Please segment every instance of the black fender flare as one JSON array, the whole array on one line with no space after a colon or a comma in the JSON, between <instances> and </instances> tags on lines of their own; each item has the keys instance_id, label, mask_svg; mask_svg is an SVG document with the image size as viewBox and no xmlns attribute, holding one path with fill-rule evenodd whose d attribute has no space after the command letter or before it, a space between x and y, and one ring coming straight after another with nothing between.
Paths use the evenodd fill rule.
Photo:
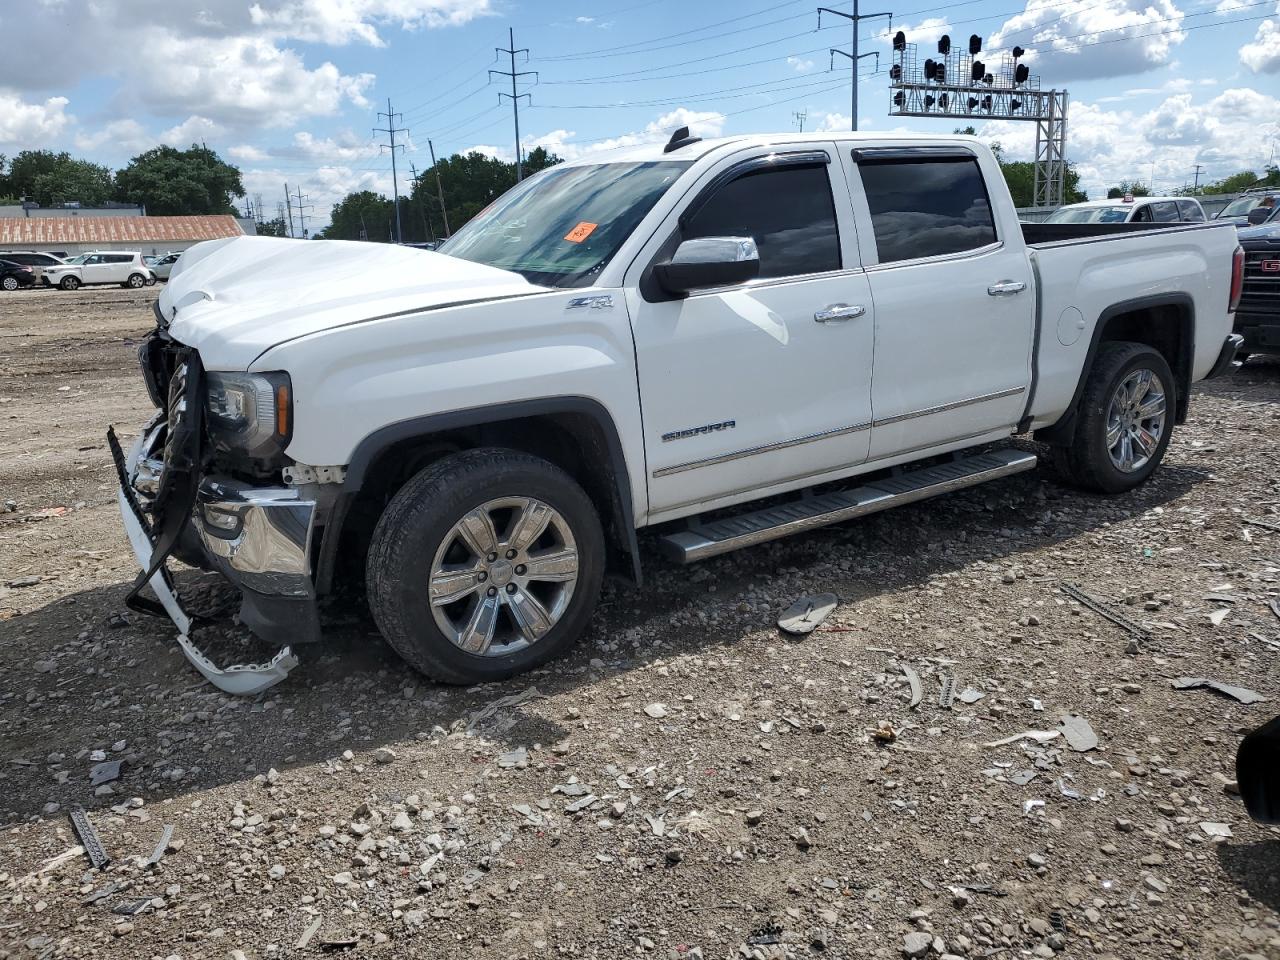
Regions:
<instances>
[{"instance_id":1,"label":"black fender flare","mask_svg":"<svg viewBox=\"0 0 1280 960\"><path fill-rule=\"evenodd\" d=\"M1185 371L1183 382L1179 382L1175 423L1183 423L1186 418L1195 352L1195 304L1190 294L1183 292L1171 292L1141 297L1115 303L1103 310L1095 323L1087 353L1069 406L1058 422L1036 431L1036 439L1053 444L1069 445L1074 439L1080 400L1108 324L1115 316L1158 307L1175 307L1185 316L1186 335L1181 338L1180 356L1170 364L1176 376Z\"/></svg>"},{"instance_id":2,"label":"black fender flare","mask_svg":"<svg viewBox=\"0 0 1280 960\"><path fill-rule=\"evenodd\" d=\"M398 442L460 429L518 419L559 414L576 414L588 416L596 423L605 439L614 481L612 495L613 521L618 527L624 548L631 561L632 577L637 587L643 582L629 471L617 426L608 410L597 399L581 396L558 396L531 400L507 402L409 418L380 428L363 438L356 446L349 459L342 491L345 497L353 497L363 486L370 468L380 454ZM335 540L326 532L325 541Z\"/></svg>"}]
</instances>

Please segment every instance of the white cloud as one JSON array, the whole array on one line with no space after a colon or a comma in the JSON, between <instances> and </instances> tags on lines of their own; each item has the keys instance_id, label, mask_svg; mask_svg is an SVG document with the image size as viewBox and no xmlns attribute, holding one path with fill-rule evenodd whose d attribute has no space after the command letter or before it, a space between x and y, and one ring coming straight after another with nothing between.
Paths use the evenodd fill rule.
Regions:
<instances>
[{"instance_id":1,"label":"white cloud","mask_svg":"<svg viewBox=\"0 0 1280 960\"><path fill-rule=\"evenodd\" d=\"M1169 63L1172 50L1187 37L1180 27L1184 13L1170 0L1027 0L1025 10L1007 21L987 41L986 50L1003 52L1018 44L1026 49L1032 72L1041 74L1056 84L1073 79L1095 79L1143 72Z\"/></svg>"},{"instance_id":2,"label":"white cloud","mask_svg":"<svg viewBox=\"0 0 1280 960\"><path fill-rule=\"evenodd\" d=\"M64 111L70 101L65 97L50 97L42 103L24 102L18 95L0 90L0 145L11 144L21 147L39 147L58 136L73 119Z\"/></svg>"},{"instance_id":3,"label":"white cloud","mask_svg":"<svg viewBox=\"0 0 1280 960\"><path fill-rule=\"evenodd\" d=\"M786 59L787 64L793 68L798 73L806 73L812 71L815 65L813 60L789 55Z\"/></svg>"},{"instance_id":4,"label":"white cloud","mask_svg":"<svg viewBox=\"0 0 1280 960\"><path fill-rule=\"evenodd\" d=\"M916 24L896 24L891 27L882 27L876 38L886 43L890 43L893 35L900 31L904 33L908 43L914 43L919 45L932 47L942 35L949 32L949 22L946 17L936 18L925 19ZM922 51L922 56L927 57L930 53Z\"/></svg>"},{"instance_id":5,"label":"white cloud","mask_svg":"<svg viewBox=\"0 0 1280 960\"><path fill-rule=\"evenodd\" d=\"M261 194L265 216L274 219L277 201L283 202L283 184L288 183L291 193L300 189L306 202L314 208L306 212L306 230L312 235L328 223L332 207L349 193L368 190L390 197L392 193L391 171L360 169L347 165L322 165L312 171L301 174L295 169L279 169L267 166L242 169L242 180L249 198ZM384 236L387 224L367 224L371 236ZM295 208L295 229L301 230L301 220ZM407 176L400 179L402 195L407 188Z\"/></svg>"},{"instance_id":6,"label":"white cloud","mask_svg":"<svg viewBox=\"0 0 1280 960\"><path fill-rule=\"evenodd\" d=\"M1280 23L1269 19L1259 24L1253 41L1241 47L1239 51L1240 61L1256 73L1271 74L1280 73ZM1277 13L1280 13L1280 4L1277 4Z\"/></svg>"},{"instance_id":7,"label":"white cloud","mask_svg":"<svg viewBox=\"0 0 1280 960\"><path fill-rule=\"evenodd\" d=\"M312 42L341 45L357 40L373 46L386 46L377 28L383 24L397 25L403 30L460 26L478 17L492 13L490 0L322 0L263 0L248 7L251 24L272 34Z\"/></svg>"},{"instance_id":8,"label":"white cloud","mask_svg":"<svg viewBox=\"0 0 1280 960\"><path fill-rule=\"evenodd\" d=\"M261 162L269 159L269 153L251 144L240 144L231 147L226 151L229 156L240 161L250 163Z\"/></svg>"},{"instance_id":9,"label":"white cloud","mask_svg":"<svg viewBox=\"0 0 1280 960\"><path fill-rule=\"evenodd\" d=\"M575 22L582 24L590 24L595 22L596 17L586 16L579 16L575 18Z\"/></svg>"},{"instance_id":10,"label":"white cloud","mask_svg":"<svg viewBox=\"0 0 1280 960\"><path fill-rule=\"evenodd\" d=\"M225 131L220 125L205 117L193 115L183 122L160 134L159 142L185 150L191 145L220 137Z\"/></svg>"},{"instance_id":11,"label":"white cloud","mask_svg":"<svg viewBox=\"0 0 1280 960\"><path fill-rule=\"evenodd\" d=\"M849 131L851 127L851 116L836 112L830 112L815 118L816 122L811 129L816 132L831 132L836 131L840 132Z\"/></svg>"},{"instance_id":12,"label":"white cloud","mask_svg":"<svg viewBox=\"0 0 1280 960\"><path fill-rule=\"evenodd\" d=\"M1221 0L1215 8L1215 12L1221 15L1228 15L1237 11L1247 8L1249 4L1248 0Z\"/></svg>"},{"instance_id":13,"label":"white cloud","mask_svg":"<svg viewBox=\"0 0 1280 960\"><path fill-rule=\"evenodd\" d=\"M133 155L154 147L157 143L157 138L146 130L141 123L131 118L127 118L110 122L91 133L80 133L73 139L77 150L90 151L102 149L114 149L116 153Z\"/></svg>"},{"instance_id":14,"label":"white cloud","mask_svg":"<svg viewBox=\"0 0 1280 960\"><path fill-rule=\"evenodd\" d=\"M1245 169L1260 171L1268 159L1270 140L1280 134L1280 99L1247 88L1230 89L1208 100L1197 102L1192 94L1176 94L1149 111L1111 110L1097 104L1078 101L1071 104L1068 156L1081 176L1081 186L1094 198L1105 196L1105 190L1122 180L1150 180L1154 162L1157 191L1170 191L1190 180L1195 163L1206 166L1200 181L1219 179ZM991 121L979 128L979 135L988 142L999 141L1009 159L1030 160L1034 151L1035 125L1011 121Z\"/></svg>"}]
</instances>

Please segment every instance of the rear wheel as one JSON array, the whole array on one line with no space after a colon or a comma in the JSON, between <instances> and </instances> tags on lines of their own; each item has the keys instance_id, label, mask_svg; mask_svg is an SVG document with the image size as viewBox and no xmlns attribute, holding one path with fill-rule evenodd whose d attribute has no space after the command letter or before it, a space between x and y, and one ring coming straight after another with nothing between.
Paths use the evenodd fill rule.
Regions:
<instances>
[{"instance_id":1,"label":"rear wheel","mask_svg":"<svg viewBox=\"0 0 1280 960\"><path fill-rule=\"evenodd\" d=\"M1076 434L1071 446L1054 450L1054 463L1065 480L1084 488L1106 493L1122 493L1143 483L1160 464L1171 438L1176 401L1176 384L1168 364L1159 352L1144 344L1125 342L1103 343L1090 372L1080 404Z\"/></svg>"},{"instance_id":2,"label":"rear wheel","mask_svg":"<svg viewBox=\"0 0 1280 960\"><path fill-rule=\"evenodd\" d=\"M18 289L19 283L15 276L5 276L0 282L0 287L7 291L14 291Z\"/></svg>"},{"instance_id":3,"label":"rear wheel","mask_svg":"<svg viewBox=\"0 0 1280 960\"><path fill-rule=\"evenodd\" d=\"M368 595L372 613L386 639L411 665L436 680L458 684L500 680L531 669L564 652L584 632L599 593L605 560L604 534L592 503L578 484L562 470L543 459L515 451L489 448L454 454L424 469L397 493L379 521L370 546L367 569Z\"/></svg>"},{"instance_id":4,"label":"rear wheel","mask_svg":"<svg viewBox=\"0 0 1280 960\"><path fill-rule=\"evenodd\" d=\"M81 282L77 277L68 275L59 282L59 286L64 290L73 291L77 289L81 286Z\"/></svg>"},{"instance_id":5,"label":"rear wheel","mask_svg":"<svg viewBox=\"0 0 1280 960\"><path fill-rule=\"evenodd\" d=\"M129 276L124 286L135 289L141 288L145 284L146 279L142 274L134 273Z\"/></svg>"}]
</instances>

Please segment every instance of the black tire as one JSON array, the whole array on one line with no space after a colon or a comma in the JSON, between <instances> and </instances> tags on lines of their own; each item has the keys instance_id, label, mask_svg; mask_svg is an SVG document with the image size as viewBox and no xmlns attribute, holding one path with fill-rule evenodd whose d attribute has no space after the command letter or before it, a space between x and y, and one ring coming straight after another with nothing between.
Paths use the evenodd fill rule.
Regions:
<instances>
[{"instance_id":1,"label":"black tire","mask_svg":"<svg viewBox=\"0 0 1280 960\"><path fill-rule=\"evenodd\" d=\"M145 285L146 279L144 275L137 273L130 275L123 286L127 288L140 289Z\"/></svg>"},{"instance_id":2,"label":"black tire","mask_svg":"<svg viewBox=\"0 0 1280 960\"><path fill-rule=\"evenodd\" d=\"M1164 357L1153 348L1144 344L1128 342L1109 342L1101 345L1089 374L1080 402L1075 437L1070 447L1053 448L1052 463L1060 477L1068 483L1085 489L1108 494L1123 493L1140 485L1154 472L1162 460L1171 438L1177 404L1177 384ZM1142 466L1132 471L1121 470L1113 461L1106 442L1108 413L1113 395L1126 378L1141 368L1156 374L1164 388L1166 409L1161 435L1154 451Z\"/></svg>"},{"instance_id":3,"label":"black tire","mask_svg":"<svg viewBox=\"0 0 1280 960\"><path fill-rule=\"evenodd\" d=\"M157 282L155 277L153 276L146 279L145 284L147 286L153 286Z\"/></svg>"},{"instance_id":4,"label":"black tire","mask_svg":"<svg viewBox=\"0 0 1280 960\"><path fill-rule=\"evenodd\" d=\"M60 288L67 291L73 291L77 289L81 286L81 281L75 276L69 275L62 278L59 284Z\"/></svg>"},{"instance_id":5,"label":"black tire","mask_svg":"<svg viewBox=\"0 0 1280 960\"><path fill-rule=\"evenodd\" d=\"M605 547L600 521L590 498L566 472L541 458L509 449L483 448L450 455L423 469L397 493L379 519L368 552L366 577L369 607L385 639L410 665L436 681L462 685L498 681L532 669L565 652L584 632L596 603L604 573ZM578 579L561 617L538 641L506 655L481 656L462 650L442 631L433 616L428 589L433 559L457 522L470 511L486 502L507 497L533 497L556 509L572 531L578 554Z\"/></svg>"},{"instance_id":6,"label":"black tire","mask_svg":"<svg viewBox=\"0 0 1280 960\"><path fill-rule=\"evenodd\" d=\"M0 285L4 290L12 292L17 290L19 286L19 283L16 277L11 276L7 276L0 280Z\"/></svg>"}]
</instances>

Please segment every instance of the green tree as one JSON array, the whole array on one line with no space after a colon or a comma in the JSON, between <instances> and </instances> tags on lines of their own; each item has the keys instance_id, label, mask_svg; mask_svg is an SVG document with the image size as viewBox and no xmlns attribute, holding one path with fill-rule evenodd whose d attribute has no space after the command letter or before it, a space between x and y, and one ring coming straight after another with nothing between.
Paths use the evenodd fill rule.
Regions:
<instances>
[{"instance_id":1,"label":"green tree","mask_svg":"<svg viewBox=\"0 0 1280 960\"><path fill-rule=\"evenodd\" d=\"M145 205L149 214L159 215L186 215L235 214L231 198L245 196L239 169L223 161L214 150L194 143L190 148L184 151L168 146L160 146L135 157L116 176L117 192L120 198Z\"/></svg>"},{"instance_id":2,"label":"green tree","mask_svg":"<svg viewBox=\"0 0 1280 960\"><path fill-rule=\"evenodd\" d=\"M325 239L365 240L387 242L393 238L394 207L391 200L372 191L367 190L349 194L332 208L329 225L317 235ZM405 211L402 207L402 220Z\"/></svg>"},{"instance_id":3,"label":"green tree","mask_svg":"<svg viewBox=\"0 0 1280 960\"><path fill-rule=\"evenodd\" d=\"M259 236L288 237L287 225L284 218L278 217L272 220L264 222L260 221L256 223L256 231Z\"/></svg>"},{"instance_id":4,"label":"green tree","mask_svg":"<svg viewBox=\"0 0 1280 960\"><path fill-rule=\"evenodd\" d=\"M1264 170L1264 174L1260 177L1252 171L1243 171L1229 176L1219 181L1205 185L1200 189L1200 193L1208 195L1238 193L1256 187L1280 187L1280 167L1269 165Z\"/></svg>"},{"instance_id":5,"label":"green tree","mask_svg":"<svg viewBox=\"0 0 1280 960\"><path fill-rule=\"evenodd\" d=\"M1030 207L1034 205L1035 164L1027 161L1006 161L1002 146L999 142L991 142L990 147L1000 167L1016 207ZM1072 163L1068 163L1065 176L1065 192L1064 203L1075 203L1087 200L1087 194L1079 189L1079 174ZM973 125L962 128L955 128L954 133L964 135L975 136L977 132Z\"/></svg>"},{"instance_id":6,"label":"green tree","mask_svg":"<svg viewBox=\"0 0 1280 960\"><path fill-rule=\"evenodd\" d=\"M440 175L440 186L443 190L450 233L455 232L480 211L516 184L515 165L511 163L473 152L439 159L436 166L423 171L414 182L402 213L405 239L427 238L426 232L432 229L437 237L444 237L444 232L436 176L437 168ZM561 163L563 159L542 147L536 147L525 155L523 168L527 176Z\"/></svg>"},{"instance_id":7,"label":"green tree","mask_svg":"<svg viewBox=\"0 0 1280 960\"><path fill-rule=\"evenodd\" d=\"M87 206L98 205L112 198L113 188L111 171L107 167L71 157L67 152L55 153L49 150L21 151L8 162L0 192L17 198L24 197L45 206L77 201Z\"/></svg>"},{"instance_id":8,"label":"green tree","mask_svg":"<svg viewBox=\"0 0 1280 960\"><path fill-rule=\"evenodd\" d=\"M1126 195L1139 196L1151 196L1149 187L1136 180L1132 181L1122 180L1119 185L1109 188L1107 194L1107 199L1118 199L1122 198Z\"/></svg>"}]
</instances>

